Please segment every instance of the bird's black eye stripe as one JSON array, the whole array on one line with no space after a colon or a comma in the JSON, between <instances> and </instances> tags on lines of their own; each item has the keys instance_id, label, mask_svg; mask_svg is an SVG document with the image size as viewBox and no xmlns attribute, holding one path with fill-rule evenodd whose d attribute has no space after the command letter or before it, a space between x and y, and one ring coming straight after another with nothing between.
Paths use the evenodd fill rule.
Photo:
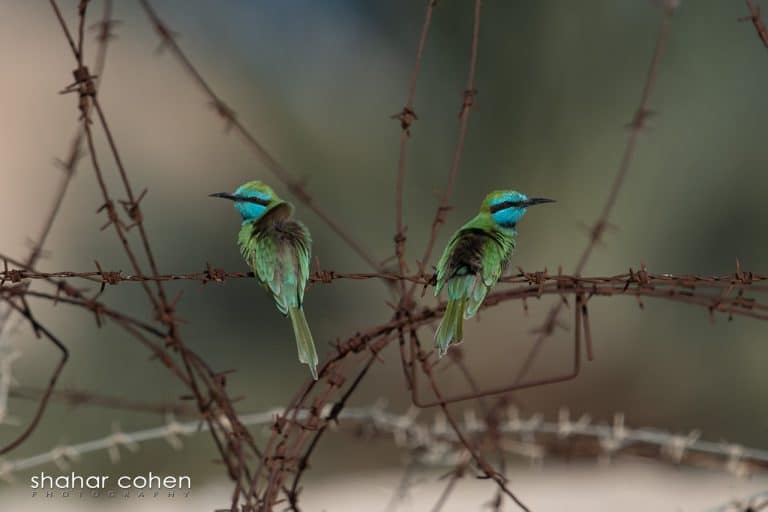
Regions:
<instances>
[{"instance_id":1,"label":"bird's black eye stripe","mask_svg":"<svg viewBox=\"0 0 768 512\"><path fill-rule=\"evenodd\" d=\"M491 206L490 210L491 214L495 213L502 210L513 207L518 207L522 205L522 201L505 201Z\"/></svg>"},{"instance_id":2,"label":"bird's black eye stripe","mask_svg":"<svg viewBox=\"0 0 768 512\"><path fill-rule=\"evenodd\" d=\"M257 197L242 197L242 196L237 198L237 201L242 202L248 202L258 204L263 206L267 206L271 203L270 202L269 200L265 200Z\"/></svg>"}]
</instances>

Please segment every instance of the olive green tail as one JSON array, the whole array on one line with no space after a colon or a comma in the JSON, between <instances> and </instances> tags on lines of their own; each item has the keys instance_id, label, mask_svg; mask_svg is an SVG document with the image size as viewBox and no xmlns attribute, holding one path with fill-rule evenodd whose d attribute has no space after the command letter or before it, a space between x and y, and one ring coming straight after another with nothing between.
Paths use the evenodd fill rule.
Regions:
<instances>
[{"instance_id":1,"label":"olive green tail","mask_svg":"<svg viewBox=\"0 0 768 512\"><path fill-rule=\"evenodd\" d=\"M436 333L435 340L440 358L447 353L449 346L453 343L460 343L463 337L463 318L466 299L463 298L458 300L449 300L443 317Z\"/></svg>"},{"instance_id":2,"label":"olive green tail","mask_svg":"<svg viewBox=\"0 0 768 512\"><path fill-rule=\"evenodd\" d=\"M289 313L296 339L298 354L300 362L307 364L310 368L313 377L316 381L318 377L317 371L318 358L312 335L306 320L303 310L300 308L290 308Z\"/></svg>"}]
</instances>

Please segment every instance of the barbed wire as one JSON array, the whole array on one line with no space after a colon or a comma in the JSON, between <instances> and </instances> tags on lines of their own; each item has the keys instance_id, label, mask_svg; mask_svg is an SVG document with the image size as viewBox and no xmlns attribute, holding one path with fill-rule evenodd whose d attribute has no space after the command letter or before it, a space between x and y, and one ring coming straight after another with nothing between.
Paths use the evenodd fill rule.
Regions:
<instances>
[{"instance_id":1,"label":"barbed wire","mask_svg":"<svg viewBox=\"0 0 768 512\"><path fill-rule=\"evenodd\" d=\"M516 284L540 285L550 282L571 286L587 286L605 284L637 284L645 286L672 285L685 287L693 289L703 287L735 288L739 286L748 286L752 289L764 291L768 289L753 285L768 280L768 275L743 270L737 259L735 273L706 275L663 273L650 273L644 264L640 264L637 271L631 268L626 273L604 276L583 276L576 274L550 273L546 268L540 271L527 272L518 266L518 272L501 278L499 283ZM24 267L12 268L13 262L0 253L0 261L4 261L5 267L0 273L0 284L7 282L14 284L26 280L42 280L78 278L105 285L114 285L124 282L190 281L222 283L230 279L255 279L253 272L229 271L206 264L204 270L175 274L161 274L154 276L125 273L121 270L103 270L97 261L97 270L87 271L65 271L43 272ZM380 279L390 281L404 281L426 286L432 285L434 281L433 275L415 274L401 274L393 272L360 272L350 273L318 269L310 274L309 279L311 283L328 283L338 280L357 280Z\"/></svg>"},{"instance_id":2,"label":"barbed wire","mask_svg":"<svg viewBox=\"0 0 768 512\"><path fill-rule=\"evenodd\" d=\"M319 391L310 399L311 394L319 385L310 381L298 391L292 406L298 408L309 400L315 410L327 403L333 394L340 391L346 379L344 375L348 371L341 368L347 355L364 351L372 354L357 364L362 364L362 369L351 385L345 392L345 397L354 390L374 359L378 357L378 352L392 339L390 335L393 329L414 328L430 318L440 314L440 306L431 311L427 310L420 318L414 319L411 311L398 311L390 323L354 336L337 345L337 355L333 356L323 368L321 374L327 381L324 389ZM268 482L261 495L260 500L269 509L276 499L286 471L295 471L285 461L303 447L307 446L303 456L294 455L295 460L306 461L324 430L322 428L315 433L318 417L311 417L303 424L298 425L295 416L288 414L276 423L272 437L268 440L264 457L258 466L250 488L255 492L256 482L260 477L262 470L267 469ZM657 46L649 74L648 84L652 84L656 69L661 56L668 27L668 18L673 9L671 3L664 6L665 12ZM477 54L477 29L479 25L480 2L476 0L474 21L469 83L473 83L474 64ZM435 2L427 3L427 8L417 51L416 72L418 67ZM460 141L455 154L454 165L449 176L449 184L446 190L450 190L450 184L455 177L462 151L461 141L465 132L467 109L465 105L461 122ZM404 242L403 224L399 219L395 239L395 253L399 255L404 254ZM306 466L299 469L292 488L286 495L293 510L297 510L297 481ZM636 116L635 131L639 133L647 109L641 108L642 115ZM633 153L631 149L627 152L630 156L620 168L619 175L626 174L626 169ZM399 189L403 180L402 168L398 166L398 195L403 192ZM714 305L718 300L706 299L712 314L719 306ZM194 69L187 56L183 56L183 64ZM643 103L647 100L650 87L646 86ZM401 305L411 306L401 296ZM441 208L438 211L438 220L445 210ZM490 298L489 302L502 299L498 296ZM465 93L465 100L474 96L473 90L468 97ZM408 89L413 91L413 79ZM336 405L343 407L343 399ZM423 268L426 262L422 261L419 265ZM677 293L668 296L678 297ZM414 283L411 290L418 284Z\"/></svg>"},{"instance_id":3,"label":"barbed wire","mask_svg":"<svg viewBox=\"0 0 768 512\"><path fill-rule=\"evenodd\" d=\"M743 477L768 470L768 451L734 444L702 440L697 429L685 434L676 434L653 428L631 428L625 424L624 414L618 412L610 424L593 422L587 414L573 421L567 409L561 408L556 421L547 421L542 414L535 413L524 419L516 407L510 406L499 425L490 427L471 409L465 410L460 429L464 435L480 438L492 428L504 436L501 447L506 453L537 464L546 458L611 460L620 455L640 456L676 465L686 465L720 471ZM452 466L463 457L464 446L442 414L436 415L432 421L418 421L420 410L414 407L402 415L388 411L382 402L368 407L348 408L334 416L332 405L326 405L320 413L323 422L331 425L332 429L365 438L388 437L399 447L406 450L423 465L437 467ZM164 425L130 432L123 431L118 424L113 424L111 433L103 437L76 444L60 445L40 454L0 463L0 478L9 480L17 473L53 462L62 470L68 470L72 463L79 462L84 455L99 451L109 451L112 463L119 462L121 447L135 452L141 443L163 439L176 451L183 448L182 436L193 436L210 428L198 420L179 422L172 413L168 413ZM250 427L271 426L276 418L286 413L286 408L273 408L262 412L245 413L239 416L240 422ZM307 410L299 410L296 417L298 421L308 420L312 413Z\"/></svg>"},{"instance_id":4,"label":"barbed wire","mask_svg":"<svg viewBox=\"0 0 768 512\"><path fill-rule=\"evenodd\" d=\"M746 498L733 500L719 506L708 509L704 512L759 512L768 509L768 489L754 494Z\"/></svg>"},{"instance_id":5,"label":"barbed wire","mask_svg":"<svg viewBox=\"0 0 768 512\"><path fill-rule=\"evenodd\" d=\"M511 384L481 391L471 384L471 391L449 397L442 395L432 374L428 356L422 353L415 330L411 330L410 340L411 348L411 357L409 362L402 348L401 359L405 374L411 369L409 385L413 402L425 406L439 405L449 419L446 403L466 400L491 395L503 395L497 399L497 405L504 403L507 399L504 394L529 387L565 381L577 377L580 371L580 342L583 328L587 358L592 361L593 353L586 303L582 294L576 294L574 348L575 352L573 370L560 376L524 382L526 376L540 352L542 346L560 324L558 317L566 301L558 301L550 310L543 324L533 332L539 332L535 340ZM622 188L631 163L634 157L638 137L644 126L649 113L648 104L655 84L659 66L664 53L672 15L680 2L663 2L663 13L656 44L644 84L640 102L630 127L631 131L620 163L599 216L591 228L589 241L576 265L575 274L580 275L608 225L608 220ZM417 378L415 372L417 358L421 364L422 371L428 378L436 400L421 403L417 397ZM434 510L439 511L452 490L455 481L452 477L446 485L445 491ZM497 510L501 509L503 497L499 493L491 502ZM460 478L465 473L461 465L456 465L455 477ZM434 228L428 246L428 252L433 244L437 232ZM524 510L528 509L513 496L514 501ZM504 470L502 458L499 469ZM401 333L401 347L404 338ZM437 221L442 212L438 211Z\"/></svg>"},{"instance_id":6,"label":"barbed wire","mask_svg":"<svg viewBox=\"0 0 768 512\"><path fill-rule=\"evenodd\" d=\"M768 287L761 285L768 276L743 270L737 260L735 273L719 275L698 275L651 273L642 264L637 271L630 269L626 273L609 276L581 276L558 274L551 275L548 271L524 272L502 278L501 283L520 286L490 294L484 308L512 299L538 298L545 295L560 295L564 304L568 302L566 295L612 296L619 295L660 298L704 306L712 313L722 312L762 319L767 317L761 311L768 311L768 304L744 295L745 290L760 293L768 292ZM62 278L81 278L101 285L98 295L102 294L105 286L125 282L174 281L223 282L229 279L253 278L253 272L228 272L208 266L207 270L183 274L173 274L152 276L124 274L120 271L105 271L100 268L96 271L76 272L71 271L41 272L30 269L8 267L9 258L0 254L0 259L4 259L6 267L0 274L0 293L7 297L28 296L62 302L60 294L52 295L32 290L22 283L26 280L47 280L60 291L81 300L64 301L98 312L106 311L105 305L83 297L81 289L75 295L71 286L65 287ZM342 273L330 271L318 271L309 276L313 283L328 283L339 279L362 280L370 279L401 280L428 286L433 280L416 274L404 276L392 273ZM435 321L442 315L442 304L434 309L422 309L422 316L432 316ZM406 325L402 319L396 325ZM704 293L712 290L717 294Z\"/></svg>"},{"instance_id":7,"label":"barbed wire","mask_svg":"<svg viewBox=\"0 0 768 512\"><path fill-rule=\"evenodd\" d=\"M83 156L82 148L84 135L82 128L78 128L76 133L73 137L66 158L54 160L55 165L61 172L61 176L50 207L39 234L35 239L30 241L30 250L25 262L26 267L34 267L44 253L44 246L51 232L77 168L78 163ZM98 30L97 40L98 42L94 68L95 72L94 85L97 89L104 73L109 42L114 36L112 30L116 23L112 18L112 0L105 0L102 21L90 28ZM11 309L5 306L0 312L0 341Z\"/></svg>"},{"instance_id":8,"label":"barbed wire","mask_svg":"<svg viewBox=\"0 0 768 512\"><path fill-rule=\"evenodd\" d=\"M406 255L406 225L402 213L407 138L416 115L413 106L418 76L437 2L430 0L426 5L405 107L396 117L400 122L400 154L397 165L394 248L399 272L385 272L361 245L307 194L303 184L281 166L212 89L148 0L138 0L162 43L211 101L216 111L299 201L305 204L376 271L367 273L342 273L318 268L311 276L312 283L375 279L399 285L399 299L389 320L336 341L333 352L320 368L320 381L306 380L286 407L251 416L238 415L226 387L226 372L216 372L180 338L176 311L180 295L171 299L164 286L169 281L217 282L252 277L252 273L226 271L207 264L203 270L184 274L159 272L140 206L148 191L135 193L98 96L93 76L84 63L84 30L90 0L79 1L77 33L70 31L56 0L49 0L76 62L75 82L64 90L77 94L82 134L104 204L102 210L131 265L131 272L105 270L95 261L96 271L40 272L35 266L0 254L4 267L0 273L0 299L21 314L35 332L58 344L58 339L35 318L28 302L33 299L69 305L92 313L99 327L105 319L116 323L142 344L186 387L201 420L182 424L170 417L165 426L129 434L114 426L112 435L79 446L84 452L60 446L36 460L68 464L82 453L106 449L116 461L122 448L133 449L144 440L166 438L175 448L189 426L210 432L234 487L231 510L270 511L283 495L292 510L299 511L300 481L322 436L339 421L354 422L360 434L405 436L405 447L422 461L451 465L451 474L434 510L439 510L448 500L456 481L472 471L496 483L492 505L499 511L506 496L528 510L507 485L505 455L517 455L533 460L548 455L606 457L627 452L685 464L708 465L737 474L765 467L765 453L723 443L702 442L695 431L682 436L646 429L628 429L619 415L611 425L598 426L583 417L573 423L564 412L556 423L520 419L509 406L510 395L500 396L489 406L457 350L439 364L458 366L471 392L457 398L443 396L432 371L437 362L433 352L422 350L417 331L444 315L444 303L429 307L413 299L415 290L433 283L426 269L440 228L444 221L463 153L469 115L475 99L481 0L472 2L469 69L459 116L459 134L447 180L417 273L409 273ZM585 338L588 358L592 356L587 304L593 297L635 296L641 308L645 297L664 299L705 308L713 319L717 313L768 320L768 303L746 295L766 292L764 275L743 271L737 261L735 273L709 276L650 273L643 265L616 276L582 277L586 261L604 232L635 152L636 142L650 113L649 101L669 31L671 15L679 2L666 0L652 60L621 163L583 255L572 274L522 271L504 278L502 286L487 297L483 308L518 299L528 311L527 299L556 295L560 299L547 317L538 340L550 336L559 322L557 316L565 305L574 303L574 348L578 364L581 336ZM432 425L413 423L414 412L397 416L377 408L353 409L346 406L383 349L394 341L399 343L405 383L416 403L416 368L429 382L441 412ZM106 287L125 282L137 283L143 290L154 316L151 322L131 317L107 306L102 300ZM97 128L105 135L122 191L117 193L108 187L93 140ZM77 404L78 394L54 391L55 378L47 388L21 395L39 400L38 412L24 434L33 431L49 399ZM115 400L86 392L78 397L86 403L140 410L157 405ZM460 418L446 406L450 400L474 398L483 415ZM270 428L266 442L259 446L245 425L264 425ZM99 287L94 295L69 283L77 279ZM4 465L6 476L21 470L25 458ZM748 0L752 21L761 36L759 14ZM52 292L39 291L30 285L36 279L54 288ZM107 32L114 22L108 15L103 25ZM412 429L394 426L411 420ZM538 349L534 348L527 360L534 360Z\"/></svg>"},{"instance_id":9,"label":"barbed wire","mask_svg":"<svg viewBox=\"0 0 768 512\"><path fill-rule=\"evenodd\" d=\"M0 424L14 424L16 421L10 418L8 412L8 400L15 381L13 374L13 365L21 356L21 352L17 350L4 354L0 354ZM11 310L10 306L8 309Z\"/></svg>"},{"instance_id":10,"label":"barbed wire","mask_svg":"<svg viewBox=\"0 0 768 512\"><path fill-rule=\"evenodd\" d=\"M476 86L476 74L479 49L481 10L482 4L481 0L474 0L473 5L471 45L466 84L462 93L462 99L459 111L459 127L456 145L453 154L452 162L443 191L439 198L439 202L434 216L424 252L420 260L421 266L427 265L434 249L439 231L446 219L447 214L450 210L449 202L456 182L461 163L468 131L470 115L475 102L475 97L478 93ZM416 286L412 286L408 293L409 297L413 292Z\"/></svg>"},{"instance_id":11,"label":"barbed wire","mask_svg":"<svg viewBox=\"0 0 768 512\"><path fill-rule=\"evenodd\" d=\"M404 187L407 155L407 144L410 138L412 125L418 118L414 109L417 82L421 68L427 39L431 25L432 15L437 2L433 0L426 0L426 10L417 47L416 56L409 83L407 99L403 108L399 113L391 117L398 120L401 128L395 190L395 255L397 259L400 274L405 274L408 268L405 255L406 243L406 227L404 223L403 208ZM401 298L405 296L405 282L401 280L399 290Z\"/></svg>"},{"instance_id":12,"label":"barbed wire","mask_svg":"<svg viewBox=\"0 0 768 512\"><path fill-rule=\"evenodd\" d=\"M112 396L76 388L68 388L54 391L49 400L61 403L73 408L84 406L90 406L134 412L142 412L156 414L171 414L184 417L196 416L200 413L196 409L184 404L167 402L156 402ZM9 398L31 401L37 401L45 391L44 389L15 384L8 392ZM0 360L1 366L4 360Z\"/></svg>"},{"instance_id":13,"label":"barbed wire","mask_svg":"<svg viewBox=\"0 0 768 512\"><path fill-rule=\"evenodd\" d=\"M176 40L176 33L159 16L149 0L138 0L160 39L160 50L168 49L201 91L207 96L216 113L224 120L226 130L235 132L240 135L259 160L286 188L294 198L305 205L327 225L338 237L373 269L381 269L381 266L364 246L336 219L318 204L308 192L305 183L295 177L270 153L251 131L247 129L237 116L237 112L222 100L203 76L192 63Z\"/></svg>"},{"instance_id":14,"label":"barbed wire","mask_svg":"<svg viewBox=\"0 0 768 512\"><path fill-rule=\"evenodd\" d=\"M55 159L55 166L62 172L49 209L38 236L30 242L30 248L29 253L23 263L26 268L34 267L45 252L44 248L60 211L65 197L76 172L77 166L83 155L82 149L84 134L82 128L78 127L77 132L73 137L66 157L62 159ZM103 12L101 21L91 28L97 30L97 46L94 69L95 70L94 87L98 88L104 73L109 42L113 37L112 30L116 22L112 18L112 0L105 0ZM9 331L9 321L14 310L7 303L0 303L0 358L4 352L8 352L8 337L4 335ZM0 386L0 425L7 419L6 412L8 387ZM9 367L0 367L0 379L4 379L3 370L11 371ZM18 354L14 357L21 357L21 353L17 350L12 350L10 354Z\"/></svg>"},{"instance_id":15,"label":"barbed wire","mask_svg":"<svg viewBox=\"0 0 768 512\"><path fill-rule=\"evenodd\" d=\"M756 30L758 36L766 48L768 48L768 29L761 18L761 9L759 5L752 0L745 0L748 9L750 13L748 16L739 18L739 21L748 21L752 23Z\"/></svg>"},{"instance_id":16,"label":"barbed wire","mask_svg":"<svg viewBox=\"0 0 768 512\"><path fill-rule=\"evenodd\" d=\"M89 150L89 156L104 204L99 211L107 215L108 221L103 228L112 227L136 275L145 275L138 254L146 261L153 277L160 274L146 229L140 203L146 197L147 189L136 195L129 180L127 170L99 99L97 90L93 82L94 78L83 63L83 32L89 1L83 0L78 4L79 31L77 44L56 1L48 0L72 53L77 66L74 72L75 82L66 88L65 92L77 93L80 119ZM241 489L243 479L250 480L249 471L245 466L246 450L252 455L260 458L261 452L245 428L240 424L227 390L225 375L214 372L204 360L184 343L178 330L179 318L174 314L180 296L169 300L161 281L155 281L155 287L151 288L146 281L141 285L155 314L155 319L165 331L160 337L163 342L161 346L146 339L132 326L123 321L124 327L133 329L135 337L151 348L158 359L184 383L208 426L229 475L236 484L236 489ZM116 166L121 188L127 199L116 203L114 194L105 180L95 146L93 132L98 127L106 137L110 156ZM129 229L138 232L138 250L128 235ZM116 204L122 205L126 220L122 219ZM233 508L237 508L240 492L236 491ZM172 361L174 355L180 359L180 366L176 366ZM221 417L226 418L231 428L225 427ZM53 386L52 382L45 396L49 396ZM120 321L120 316L113 314L112 319ZM16 445L11 444L2 450L6 451ZM99 310L93 309L98 321ZM46 402L41 401L41 409Z\"/></svg>"},{"instance_id":17,"label":"barbed wire","mask_svg":"<svg viewBox=\"0 0 768 512\"><path fill-rule=\"evenodd\" d=\"M589 229L589 239L575 266L574 274L579 275L584 271L595 249L602 240L607 229L611 226L609 220L625 182L636 153L640 135L644 130L651 115L650 104L651 95L656 85L661 61L664 55L671 27L672 16L680 3L666 0L660 3L663 11L654 50L644 82L639 103L629 124L629 132L620 161L609 190L598 216ZM513 385L518 385L523 381L535 362L544 344L555 330L563 305L560 301L552 307L543 323L537 330L538 334L514 379ZM591 360L591 350L587 352Z\"/></svg>"}]
</instances>

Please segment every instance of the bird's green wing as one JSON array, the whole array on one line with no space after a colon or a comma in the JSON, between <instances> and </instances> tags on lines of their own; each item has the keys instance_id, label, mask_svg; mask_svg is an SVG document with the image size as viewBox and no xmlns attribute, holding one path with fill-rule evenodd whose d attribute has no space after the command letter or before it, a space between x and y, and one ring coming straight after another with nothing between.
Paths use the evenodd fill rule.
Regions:
<instances>
[{"instance_id":1,"label":"bird's green wing","mask_svg":"<svg viewBox=\"0 0 768 512\"><path fill-rule=\"evenodd\" d=\"M514 236L495 229L487 216L479 214L464 225L454 234L445 249L438 263L437 268L435 296L447 285L449 299L454 300L465 299L464 319L475 315L491 287L495 285L504 270L515 245Z\"/></svg>"},{"instance_id":2,"label":"bird's green wing","mask_svg":"<svg viewBox=\"0 0 768 512\"><path fill-rule=\"evenodd\" d=\"M465 318L470 318L475 315L490 290L498 281L502 275L515 248L515 240L513 236L494 230L488 233L488 237L484 244L481 257L481 271L478 276L470 297L467 302L465 313Z\"/></svg>"},{"instance_id":3,"label":"bird's green wing","mask_svg":"<svg viewBox=\"0 0 768 512\"><path fill-rule=\"evenodd\" d=\"M452 237L446 246L438 262L436 269L436 278L435 295L437 296L451 276L449 275L450 267L450 259L458 241L462 235L462 230L460 229L454 233Z\"/></svg>"},{"instance_id":4,"label":"bird's green wing","mask_svg":"<svg viewBox=\"0 0 768 512\"><path fill-rule=\"evenodd\" d=\"M309 274L309 255L311 240L305 226L295 222L283 224L279 229L256 230L251 226L250 233L244 236L241 229L240 243L241 253L262 285L271 293L279 310L286 315L290 308L300 308L303 301L304 290Z\"/></svg>"},{"instance_id":5,"label":"bird's green wing","mask_svg":"<svg viewBox=\"0 0 768 512\"><path fill-rule=\"evenodd\" d=\"M481 272L475 276L472 288L469 292L464 317L468 319L474 316L485 298L488 292L496 283L501 276L509 257L509 250L498 242L494 237L489 236L483 246L482 253L482 257Z\"/></svg>"},{"instance_id":6,"label":"bird's green wing","mask_svg":"<svg viewBox=\"0 0 768 512\"><path fill-rule=\"evenodd\" d=\"M303 304L304 291L309 278L311 238L309 231L303 223L294 220L293 224L296 226L295 239L293 243L295 251L298 268L298 295L299 305Z\"/></svg>"}]
</instances>

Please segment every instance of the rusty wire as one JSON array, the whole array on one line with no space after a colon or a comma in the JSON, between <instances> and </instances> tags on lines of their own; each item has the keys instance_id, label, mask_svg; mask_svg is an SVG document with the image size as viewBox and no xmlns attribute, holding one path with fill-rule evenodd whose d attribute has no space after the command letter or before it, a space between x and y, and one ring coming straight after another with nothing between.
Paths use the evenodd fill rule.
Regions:
<instances>
[{"instance_id":1,"label":"rusty wire","mask_svg":"<svg viewBox=\"0 0 768 512\"><path fill-rule=\"evenodd\" d=\"M337 341L333 354L321 365L319 382L309 380L299 387L287 407L270 416L271 434L263 446L258 446L243 423L226 388L226 375L210 368L203 357L191 350L178 332L177 298L170 299L164 285L171 281L222 282L226 280L253 277L250 273L225 271L207 264L203 270L189 273L161 273L146 232L141 206L148 189L136 194L98 96L95 78L85 64L84 28L90 1L78 3L78 29L73 37L56 0L49 0L75 59L75 82L64 90L76 95L82 134L103 200L103 211L131 264L131 271L105 270L96 262L96 270L40 272L34 261L19 261L1 254L0 298L21 314L35 331L58 341L34 316L28 302L42 300L79 308L92 314L99 326L106 320L116 323L142 344L187 388L195 411L211 435L234 486L230 509L246 511L270 511L284 498L291 510L300 510L301 480L324 433L352 411L345 407L387 345L399 341L406 384L418 403L417 370L428 380L436 400L421 405L437 405L459 456L434 510L439 510L448 500L459 478L473 472L496 483L492 506L499 510L507 496L523 510L528 510L507 479L503 453L495 467L489 460L488 451L499 454L508 397L504 396L489 405L481 397L513 389L481 390L456 353L447 362L459 367L470 391L458 397L444 397L433 375L434 354L422 348L417 330L442 318L445 305L422 306L413 298L415 289L428 287L433 280L425 271L446 213L460 165L476 90L482 0L472 2L472 34L468 75L459 114L459 131L452 162L418 272L410 274L406 258L406 225L402 212L408 135L415 117L414 104L416 86L430 27L439 4L434 0L427 1L405 106L395 117L400 121L401 135L396 179L395 238L398 272L385 272L359 243L310 197L301 182L288 173L247 129L208 84L148 0L138 0L163 43L212 102L218 114L242 136L272 173L355 251L377 271L368 273L344 273L317 269L311 277L312 283L375 279L398 284L400 299L390 320ZM735 273L717 276L654 274L643 267L615 276L582 277L587 260L603 234L634 155L636 143L650 112L649 100L669 30L672 7L666 7L663 14L658 39L638 109L631 123L625 152L600 215L592 227L590 240L572 275L520 271L501 280L506 284L487 296L484 309L516 299L527 309L526 299L551 296L559 298L542 331L542 340L551 334L562 306L570 299L574 304L574 376L578 371L582 340L591 360L591 340L587 303L597 297L629 296L664 299L700 307L709 313L768 320L768 303L747 295L764 293L766 276L743 271L737 261ZM66 351L50 386L18 395L39 399L38 413L26 430L24 438L34 430L49 400L158 411L159 405L113 400L83 391L79 394L53 390L56 378L66 357ZM136 319L108 307L102 300L106 289L121 283L137 283L144 291L154 316L153 323ZM117 168L121 192L108 188L93 140L95 129L106 135L110 156ZM482 428L474 430L461 422L447 404L452 401L476 398L483 413ZM747 0L753 22L764 42L764 30L757 7ZM70 284L78 279L99 287L94 296ZM53 288L52 292L38 291L28 285L38 279ZM63 186L49 218L52 224L67 187ZM109 14L101 24L103 42L113 24ZM72 169L80 153L72 151ZM50 227L40 236L40 249ZM553 381L544 379L534 385Z\"/></svg>"},{"instance_id":2,"label":"rusty wire","mask_svg":"<svg viewBox=\"0 0 768 512\"><path fill-rule=\"evenodd\" d=\"M67 192L74 177L79 162L83 155L82 145L84 135L82 129L78 128L70 144L67 156L62 159L55 159L55 164L61 172L55 193L38 236L32 240L30 251L23 264L27 268L34 267L45 252L45 245L56 221ZM98 42L94 68L96 75L94 86L98 88L100 81L105 69L108 46L109 41L113 38L112 30L116 23L112 18L112 0L105 0L103 13L101 21L91 28L98 30L97 38ZM4 303L0 309L0 352L3 348L4 337L10 317L15 310L12 306ZM0 403L7 402L7 396L0 396ZM0 389L0 394L5 393L7 389ZM85 32L82 26L80 32Z\"/></svg>"},{"instance_id":3,"label":"rusty wire","mask_svg":"<svg viewBox=\"0 0 768 512\"><path fill-rule=\"evenodd\" d=\"M269 171L277 178L296 199L305 205L316 215L345 243L372 268L379 270L381 266L364 246L337 220L317 203L307 190L305 184L294 176L280 163L239 119L236 112L221 99L190 60L176 41L175 34L159 16L149 0L138 0L161 40L161 49L168 49L196 84L208 98L216 113L224 119L227 130L232 130L239 134Z\"/></svg>"},{"instance_id":4,"label":"rusty wire","mask_svg":"<svg viewBox=\"0 0 768 512\"><path fill-rule=\"evenodd\" d=\"M500 448L507 454L535 464L546 458L570 460L587 459L613 460L624 455L637 456L673 465L684 465L740 475L763 474L768 468L768 451L724 442L714 442L703 439L699 430L678 434L652 428L634 428L626 424L623 413L614 414L611 422L595 422L586 413L573 420L568 409L561 408L556 418L548 419L538 412L524 418L516 407L508 407L502 412L498 426L493 426L479 418L473 410L466 410L458 426L462 434L483 439L493 428L504 441ZM445 416L438 416L431 420L419 419L416 408L399 414L386 409L380 403L367 407L348 408L338 413L327 405L322 412L323 418L334 426L333 431L365 439L387 438L425 467L443 467L455 457L463 457L463 444L452 429L447 428ZM197 421L181 422L171 413L166 415L165 422L157 427L131 432L115 429L105 437L75 444L57 446L46 452L0 463L0 478L10 479L15 473L50 463L64 466L78 462L85 454L163 439L174 449L181 449L183 439L202 432ZM243 424L250 426L268 425L284 410L276 408L260 412L244 413L240 418ZM306 419L311 411L301 410L298 419ZM333 418L344 421L336 427Z\"/></svg>"},{"instance_id":5,"label":"rusty wire","mask_svg":"<svg viewBox=\"0 0 768 512\"><path fill-rule=\"evenodd\" d=\"M74 72L75 82L64 91L77 93L82 125L89 148L89 155L104 202L101 210L107 214L108 221L104 227L112 226L136 275L146 275L140 264L137 251L128 236L128 231L135 227L138 232L140 250L148 263L152 277L159 275L158 269L145 228L140 203L146 194L146 189L138 195L134 193L127 171L99 100L92 76L83 62L82 29L78 30L80 47L74 40L56 0L50 0L50 4L72 51L77 66ZM175 315L175 309L178 298L171 300L166 294L162 281L156 280L154 291L145 280L142 285L154 311L156 321L164 327L163 339L165 343L160 352L163 363L168 367L173 353L181 360L181 379L188 387L201 415L207 424L232 479L241 487L242 481L249 478L248 469L244 462L246 449L256 456L261 454L252 437L239 422L231 401L225 389L225 377L211 370L203 359L189 349L182 340L178 330L178 319ZM93 131L96 126L102 130L108 141L109 152L117 167L121 185L127 199L120 202L127 220L122 220L112 193L106 184L93 141ZM83 1L78 6L79 27L84 26L89 1ZM97 123L91 118L94 111Z\"/></svg>"},{"instance_id":6,"label":"rusty wire","mask_svg":"<svg viewBox=\"0 0 768 512\"><path fill-rule=\"evenodd\" d=\"M671 21L675 5L669 4L662 9L661 19L655 46L643 87L639 104L629 125L630 130L619 165L605 201L597 218L590 228L589 240L575 266L574 274L579 275L583 272L594 250L601 241L605 231L609 226L609 218L624 185L632 162L636 153L637 143L651 113L650 106L650 98L656 84L660 63L666 49L666 45L671 26ZM563 306L563 302L557 302L549 312L544 322L538 329L539 333L515 378L510 386L510 390L519 386L532 367L544 343L552 334L558 324L558 318Z\"/></svg>"},{"instance_id":7,"label":"rusty wire","mask_svg":"<svg viewBox=\"0 0 768 512\"><path fill-rule=\"evenodd\" d=\"M739 21L748 21L752 23L756 30L758 36L766 48L768 48L768 29L763 21L761 17L761 7L753 0L746 0L746 5L750 13L750 15L739 18Z\"/></svg>"},{"instance_id":8,"label":"rusty wire","mask_svg":"<svg viewBox=\"0 0 768 512\"><path fill-rule=\"evenodd\" d=\"M68 357L68 352L63 343L50 331L38 323L24 298L20 301L21 305L14 300L5 297L4 308L0 308L0 343L12 312L19 312L30 324L39 338L42 334L62 352L62 358L51 376L48 387L41 393L37 411L31 423L18 438L0 449L0 454L5 453L21 443L32 433L43 414L56 382ZM30 251L24 263L25 268L33 267L44 253L44 246L51 232L77 168L78 163L82 156L83 131L79 128L72 141L66 158L55 160L62 173L55 194L39 235L32 242ZM112 0L105 0L102 19L94 28L98 29L98 42L94 68L97 74L92 83L94 90L98 87L99 80L105 69L108 44L112 36L111 30L115 24L112 18ZM85 29L85 19L83 15L78 28L79 46L73 49L81 56L83 52L83 40ZM88 2L83 2L81 8L83 12ZM2 397L2 402L6 402L7 397Z\"/></svg>"}]
</instances>

